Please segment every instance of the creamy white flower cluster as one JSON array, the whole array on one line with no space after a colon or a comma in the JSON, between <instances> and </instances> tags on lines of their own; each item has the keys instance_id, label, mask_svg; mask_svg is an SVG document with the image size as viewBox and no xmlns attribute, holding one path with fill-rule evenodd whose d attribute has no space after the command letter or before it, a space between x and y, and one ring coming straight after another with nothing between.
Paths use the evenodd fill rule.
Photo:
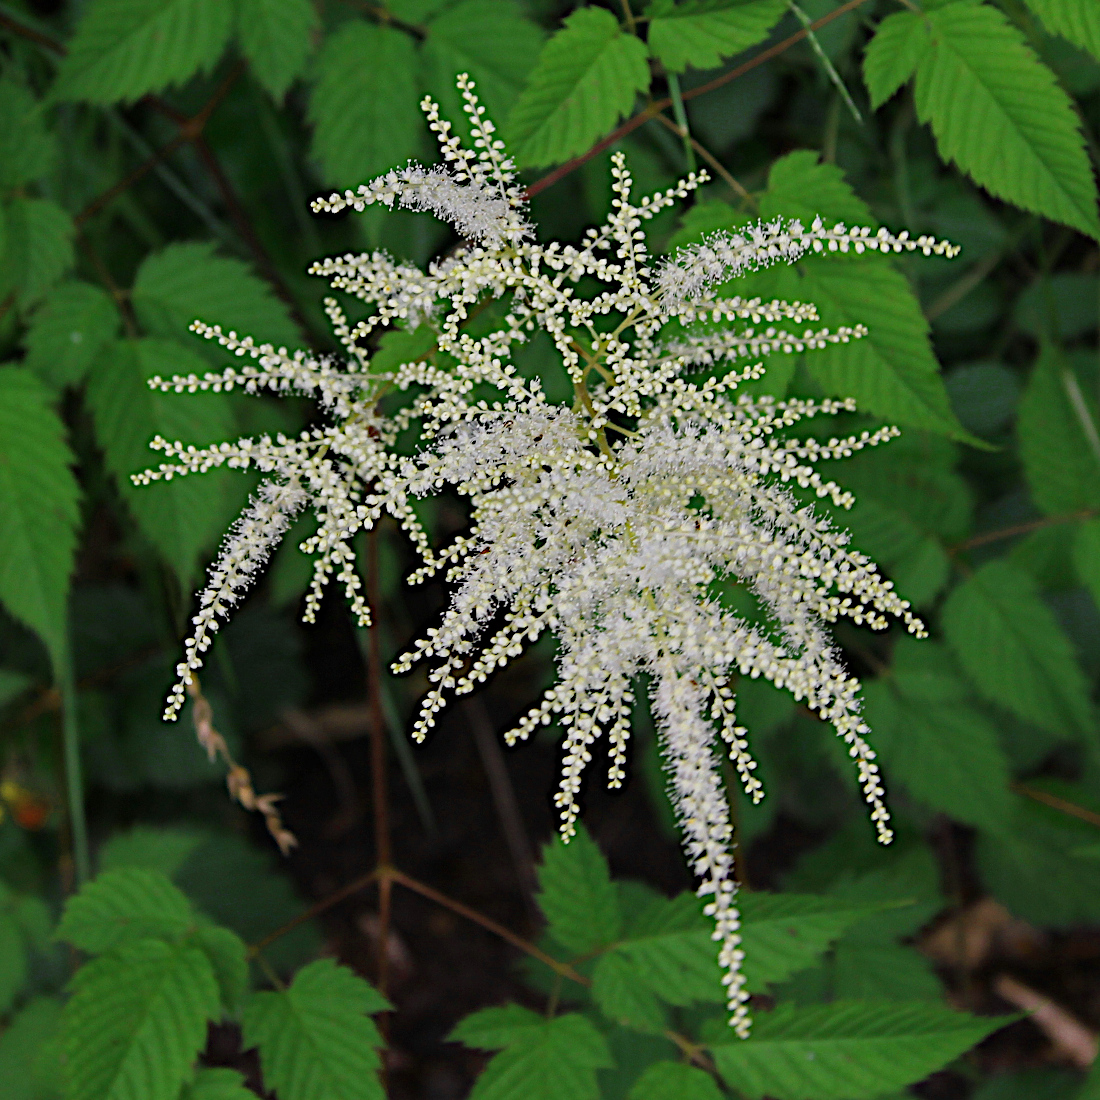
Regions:
<instances>
[{"instance_id":1,"label":"creamy white flower cluster","mask_svg":"<svg viewBox=\"0 0 1100 1100\"><path fill-rule=\"evenodd\" d=\"M318 532L301 548L317 557L307 620L332 574L341 581L361 622L368 621L349 540L388 511L408 530L424 559L413 583L442 572L455 588L443 619L394 664L399 673L427 659L431 684L412 732L422 740L450 695L470 692L547 630L559 640L558 681L506 737L510 744L557 718L566 731L563 769L557 801L566 838L574 832L582 773L601 734L610 742L610 786L622 784L636 690L646 684L659 733L669 788L715 929L733 1027L743 1036L749 1028L733 870L731 822L716 747L722 743L753 800L763 793L735 706L736 677L765 677L819 714L847 744L882 841L891 838L880 778L860 712L858 682L845 671L826 628L842 616L881 630L893 616L920 636L924 627L867 558L807 502L815 496L847 508L852 496L818 474L813 464L889 440L892 428L820 442L783 433L800 420L854 409L852 402L737 397L736 386L763 373L762 365L735 366L744 357L806 351L862 337L864 329L815 330L813 306L710 294L707 289L731 274L820 248L949 248L860 229L764 225L682 251L653 268L643 224L706 179L694 174L670 190L635 201L623 155L612 156L613 209L605 225L588 231L580 246L535 243L512 164L463 76L474 149L465 149L429 100L424 107L443 150L444 167L405 169L315 205L329 210L381 201L436 211L467 239L461 247L423 272L379 252L328 259L313 269L368 307L353 324L334 299L325 303L348 363L273 348L198 322L193 327L246 361L244 366L206 375L153 380L163 390L267 389L315 395L328 415L327 424L299 435L199 448L157 440L168 461L137 479L169 478L225 465L256 468L267 478L212 568L166 713L173 717L217 627L298 510L309 504L319 516ZM472 528L444 549L434 550L412 511L409 499L449 488L470 498ZM539 378L522 375L513 354L537 332L548 334L573 391L567 404L549 402ZM428 326L430 349L389 370L374 372L365 339L385 325ZM736 612L729 591L738 585L754 593L767 622L751 621ZM419 427L423 446L414 457L400 456L394 442L409 427ZM498 312L473 335L467 323L495 300Z\"/></svg>"}]
</instances>

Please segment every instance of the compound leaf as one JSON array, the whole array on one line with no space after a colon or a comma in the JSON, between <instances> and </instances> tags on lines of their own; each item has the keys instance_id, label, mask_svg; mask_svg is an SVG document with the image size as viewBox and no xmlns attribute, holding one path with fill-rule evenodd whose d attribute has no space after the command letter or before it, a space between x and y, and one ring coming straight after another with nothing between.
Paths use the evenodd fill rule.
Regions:
<instances>
[{"instance_id":1,"label":"compound leaf","mask_svg":"<svg viewBox=\"0 0 1100 1100\"><path fill-rule=\"evenodd\" d=\"M317 78L309 103L308 117L314 126L312 153L322 167L325 183L352 187L404 162L417 151L422 130L417 101L415 49L407 33L355 19L327 38L316 63Z\"/></svg>"},{"instance_id":2,"label":"compound leaf","mask_svg":"<svg viewBox=\"0 0 1100 1100\"><path fill-rule=\"evenodd\" d=\"M1024 0L1040 19L1049 32L1060 36L1091 53L1100 60L1100 8L1090 0Z\"/></svg>"},{"instance_id":3,"label":"compound leaf","mask_svg":"<svg viewBox=\"0 0 1100 1100\"><path fill-rule=\"evenodd\" d=\"M24 341L27 353L23 364L51 388L58 389L80 383L100 351L118 334L119 314L110 297L101 289L85 282L73 281L58 285L32 314Z\"/></svg>"},{"instance_id":4,"label":"compound leaf","mask_svg":"<svg viewBox=\"0 0 1100 1100\"><path fill-rule=\"evenodd\" d=\"M258 1047L265 1082L279 1094L281 1100L370 1100L384 1096L378 1073L380 1059L376 1049L384 1045L370 1014L390 1008L388 1003L369 983L330 959L320 959L300 969L287 989L277 992L260 992L246 1002L242 1019L245 1045Z\"/></svg>"},{"instance_id":5,"label":"compound leaf","mask_svg":"<svg viewBox=\"0 0 1100 1100\"><path fill-rule=\"evenodd\" d=\"M603 1015L609 1020L624 1026L655 1033L663 1032L667 1024L666 1014L643 971L620 951L613 950L602 955L598 960L592 974L592 996Z\"/></svg>"},{"instance_id":6,"label":"compound leaf","mask_svg":"<svg viewBox=\"0 0 1100 1100\"><path fill-rule=\"evenodd\" d=\"M536 167L563 161L586 150L630 109L637 94L649 86L650 76L644 43L632 35L624 34L614 16L604 8L590 7L578 10L565 19L563 27L547 42L508 121L510 143L522 165Z\"/></svg>"},{"instance_id":7,"label":"compound leaf","mask_svg":"<svg viewBox=\"0 0 1100 1100\"><path fill-rule=\"evenodd\" d=\"M228 929L213 925L202 925L193 932L192 941L207 956L217 980L223 1007L227 1013L233 1013L239 1006L248 988L249 978L247 947L238 935Z\"/></svg>"},{"instance_id":8,"label":"compound leaf","mask_svg":"<svg viewBox=\"0 0 1100 1100\"><path fill-rule=\"evenodd\" d=\"M475 1083L469 1100L597 1100L596 1070L613 1065L605 1038L584 1016L573 1013L549 1019L543 1018L516 1036L501 1053L492 1058Z\"/></svg>"},{"instance_id":9,"label":"compound leaf","mask_svg":"<svg viewBox=\"0 0 1100 1100\"><path fill-rule=\"evenodd\" d=\"M219 442L233 433L229 407L222 396L209 393L186 394L164 393L149 388L148 380L155 375L204 374L206 363L174 341L148 338L121 341L96 363L88 382L87 396L100 446L122 496L141 529L184 583L190 583L199 553L226 527L228 500L226 470L135 486L130 476L159 463L159 455L148 446L156 436L201 445Z\"/></svg>"},{"instance_id":10,"label":"compound leaf","mask_svg":"<svg viewBox=\"0 0 1100 1100\"><path fill-rule=\"evenodd\" d=\"M543 848L543 863L538 869L540 891L538 902L548 920L550 935L567 950L580 954L605 946L617 939L622 929L622 916L615 887L610 878L606 861L583 825L578 825L576 834L567 844L557 837Z\"/></svg>"},{"instance_id":11,"label":"compound leaf","mask_svg":"<svg viewBox=\"0 0 1100 1100\"><path fill-rule=\"evenodd\" d=\"M953 162L993 195L1095 237L1100 236L1096 188L1073 105L1048 68L1039 61L1020 33L997 8L984 4L954 3L925 12L933 44L918 63L914 98L920 121L930 123L942 157Z\"/></svg>"},{"instance_id":12,"label":"compound leaf","mask_svg":"<svg viewBox=\"0 0 1100 1100\"><path fill-rule=\"evenodd\" d=\"M62 1014L63 1048L66 1061L66 1100L176 1100L205 1041L207 1021L218 1017L219 999L216 981L207 957L197 948L183 944L170 944L158 939L136 940L83 966L72 981L72 995Z\"/></svg>"},{"instance_id":13,"label":"compound leaf","mask_svg":"<svg viewBox=\"0 0 1100 1100\"><path fill-rule=\"evenodd\" d=\"M67 651L67 598L75 551L79 488L69 468L75 461L66 443L64 426L50 406L47 393L31 373L17 367L0 368L0 600L11 614L35 631L47 646L56 668Z\"/></svg>"},{"instance_id":14,"label":"compound leaf","mask_svg":"<svg viewBox=\"0 0 1100 1100\"><path fill-rule=\"evenodd\" d=\"M194 929L195 917L188 898L165 876L155 871L134 867L125 867L102 873L82 887L67 903L55 934L56 938L91 954L101 954L138 939L158 938L175 941Z\"/></svg>"},{"instance_id":15,"label":"compound leaf","mask_svg":"<svg viewBox=\"0 0 1100 1100\"><path fill-rule=\"evenodd\" d=\"M931 46L927 25L919 12L896 12L883 19L866 49L863 64L864 79L870 94L872 106L877 109L897 92L912 76L925 53Z\"/></svg>"},{"instance_id":16,"label":"compound leaf","mask_svg":"<svg viewBox=\"0 0 1100 1100\"><path fill-rule=\"evenodd\" d=\"M950 593L942 612L945 636L980 693L992 702L1010 710L1043 729L1058 734L1088 731L1091 727L1091 708L1086 681L1073 655L1072 646L1048 607L1040 599L1033 578L1004 559L988 562Z\"/></svg>"},{"instance_id":17,"label":"compound leaf","mask_svg":"<svg viewBox=\"0 0 1100 1100\"><path fill-rule=\"evenodd\" d=\"M1082 423L1082 416L1096 424L1096 409L1085 396L1070 365L1055 347L1047 345L1040 354L1020 403L1017 420L1021 458L1033 500L1046 514L1053 515L1100 507L1100 460Z\"/></svg>"},{"instance_id":18,"label":"compound leaf","mask_svg":"<svg viewBox=\"0 0 1100 1100\"><path fill-rule=\"evenodd\" d=\"M782 1008L757 1016L750 1039L723 1043L710 1048L721 1075L729 1085L754 1100L766 1095L782 1100L870 1100L914 1082L946 1064L1002 1025L1001 1019L980 1019L924 1002L911 1003L839 1002L819 1006Z\"/></svg>"},{"instance_id":19,"label":"compound leaf","mask_svg":"<svg viewBox=\"0 0 1100 1100\"><path fill-rule=\"evenodd\" d=\"M145 95L188 80L199 71L209 71L220 58L232 29L233 5L225 0L90 0L61 64L52 97L57 100L79 100L100 104L133 101Z\"/></svg>"},{"instance_id":20,"label":"compound leaf","mask_svg":"<svg viewBox=\"0 0 1100 1100\"><path fill-rule=\"evenodd\" d=\"M722 1100L722 1095L713 1078L701 1069L681 1062L659 1061L651 1064L634 1083L628 1095L628 1100Z\"/></svg>"},{"instance_id":21,"label":"compound leaf","mask_svg":"<svg viewBox=\"0 0 1100 1100\"><path fill-rule=\"evenodd\" d=\"M447 1038L451 1041L458 1041L469 1047L485 1050L499 1050L513 1045L537 1031L545 1021L545 1016L516 1004L508 1004L481 1010L463 1018L455 1027Z\"/></svg>"},{"instance_id":22,"label":"compound leaf","mask_svg":"<svg viewBox=\"0 0 1100 1100\"><path fill-rule=\"evenodd\" d=\"M670 71L681 72L688 67L703 70L717 67L724 58L735 55L765 39L772 28L787 11L787 5L781 0L692 0L674 5L670 0L663 0L648 9L651 18L648 41L650 51Z\"/></svg>"},{"instance_id":23,"label":"compound leaf","mask_svg":"<svg viewBox=\"0 0 1100 1100\"><path fill-rule=\"evenodd\" d=\"M257 79L276 101L281 100L293 80L301 75L314 44L319 25L317 10L309 0L237 0L236 32L241 48Z\"/></svg>"},{"instance_id":24,"label":"compound leaf","mask_svg":"<svg viewBox=\"0 0 1100 1100\"><path fill-rule=\"evenodd\" d=\"M212 243L172 243L160 252L149 255L138 270L132 294L133 306L139 321L148 334L188 340L187 331L192 321L199 320L255 337L258 342L293 347L299 342L300 336L283 303L277 299L266 282L256 276L248 266L239 260L217 255ZM194 345L220 363L226 354L215 344L195 338Z\"/></svg>"}]
</instances>

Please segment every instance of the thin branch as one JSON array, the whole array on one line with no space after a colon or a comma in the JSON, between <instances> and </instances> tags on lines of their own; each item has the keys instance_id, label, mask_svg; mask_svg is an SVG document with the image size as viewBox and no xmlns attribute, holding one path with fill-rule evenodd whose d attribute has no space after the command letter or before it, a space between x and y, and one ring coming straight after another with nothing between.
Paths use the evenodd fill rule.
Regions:
<instances>
[{"instance_id":1,"label":"thin branch","mask_svg":"<svg viewBox=\"0 0 1100 1100\"><path fill-rule=\"evenodd\" d=\"M952 555L983 545L1024 534L1050 526L1090 519L1098 514L1098 509L1085 509L1077 512L1030 521L978 535L949 547L948 552Z\"/></svg>"},{"instance_id":2,"label":"thin branch","mask_svg":"<svg viewBox=\"0 0 1100 1100\"><path fill-rule=\"evenodd\" d=\"M73 217L74 224L79 226L99 212L160 164L177 149L188 141L188 137L181 130L171 141L157 150L149 157L111 187L94 199Z\"/></svg>"},{"instance_id":3,"label":"thin branch","mask_svg":"<svg viewBox=\"0 0 1100 1100\"><path fill-rule=\"evenodd\" d=\"M844 4L787 38L726 73L698 87L683 93L683 102L693 99L744 75L751 70L781 54L814 31L867 2L867 0L848 0ZM673 104L671 98L667 97L648 104L644 109L622 124L586 152L566 162L528 187L526 192L528 199L548 188Z\"/></svg>"},{"instance_id":4,"label":"thin branch","mask_svg":"<svg viewBox=\"0 0 1100 1100\"><path fill-rule=\"evenodd\" d=\"M560 975L585 986L591 985L591 980L578 972L570 965L555 958L494 920L429 886L414 879L395 869L391 869L387 875L393 881L445 907L492 932L517 948L544 963Z\"/></svg>"},{"instance_id":5,"label":"thin branch","mask_svg":"<svg viewBox=\"0 0 1100 1100\"><path fill-rule=\"evenodd\" d=\"M48 49L62 56L66 55L67 49L63 44L49 36L21 22L6 14L0 13L0 27L6 28L14 33Z\"/></svg>"},{"instance_id":6,"label":"thin branch","mask_svg":"<svg viewBox=\"0 0 1100 1100\"><path fill-rule=\"evenodd\" d=\"M718 159L695 138L663 114L658 114L655 118L673 132L682 137L690 146L716 173L734 192L741 199L753 208L758 210L758 203L751 193L722 165Z\"/></svg>"},{"instance_id":7,"label":"thin branch","mask_svg":"<svg viewBox=\"0 0 1100 1100\"><path fill-rule=\"evenodd\" d=\"M1048 792L1020 783L1015 783L1012 788L1018 793L1040 803L1095 826L1100 827L1100 814Z\"/></svg>"}]
</instances>

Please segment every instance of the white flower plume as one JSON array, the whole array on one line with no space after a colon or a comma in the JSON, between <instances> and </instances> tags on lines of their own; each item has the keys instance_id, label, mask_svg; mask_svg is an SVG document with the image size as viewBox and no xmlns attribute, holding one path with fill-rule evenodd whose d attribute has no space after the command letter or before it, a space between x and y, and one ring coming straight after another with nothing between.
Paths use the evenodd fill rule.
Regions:
<instances>
[{"instance_id":1,"label":"white flower plume","mask_svg":"<svg viewBox=\"0 0 1100 1100\"><path fill-rule=\"evenodd\" d=\"M312 619L325 584L335 574L363 623L368 617L349 541L387 511L407 530L424 560L411 582L442 573L455 585L449 609L393 666L399 672L428 660L430 683L412 734L422 740L450 696L470 692L547 630L559 639L558 681L505 738L512 743L557 718L566 732L563 771L556 799L565 838L574 833L581 779L597 737L609 738L611 787L622 785L636 691L648 690L672 797L725 971L731 1024L741 1036L750 1029L732 859L732 829L716 753L722 745L754 801L764 795L735 705L737 677L765 677L819 714L847 744L881 840L891 839L882 786L860 710L858 681L847 673L827 630L841 616L880 630L894 617L919 636L924 627L871 562L807 502L816 496L848 508L853 497L817 472L814 464L888 441L893 427L821 442L785 433L799 421L855 409L852 402L737 397L737 385L764 372L756 356L812 350L864 336L864 328L815 329L812 305L707 294L731 274L819 250L919 248L947 255L950 245L856 228L774 223L716 236L652 267L643 224L706 179L694 174L671 189L636 201L623 156L612 156L613 213L577 246L535 243L522 190L467 77L461 78L475 149L465 149L430 101L424 105L446 164L435 168L408 167L315 205L329 210L381 202L431 210L454 225L467 242L424 272L379 252L326 259L312 269L367 307L354 323L332 298L325 305L348 362L277 349L196 321L194 328L244 361L222 372L152 381L163 390L262 389L315 395L328 419L303 434L198 448L157 440L167 460L137 481L186 475L223 465L256 468L267 480L213 565L166 713L173 717L217 627L298 510L309 504L318 516L318 532L302 546L317 559L305 616ZM449 488L470 498L472 528L444 549L433 549L409 500ZM512 357L537 332L548 334L573 394L568 404L550 403L538 377L524 377ZM421 353L385 372L374 370L365 344L385 325L428 333ZM766 624L746 620L724 596L736 585L751 591L767 614ZM394 443L408 428L419 428L422 449L403 458ZM496 299L495 320L470 332L471 317Z\"/></svg>"}]
</instances>

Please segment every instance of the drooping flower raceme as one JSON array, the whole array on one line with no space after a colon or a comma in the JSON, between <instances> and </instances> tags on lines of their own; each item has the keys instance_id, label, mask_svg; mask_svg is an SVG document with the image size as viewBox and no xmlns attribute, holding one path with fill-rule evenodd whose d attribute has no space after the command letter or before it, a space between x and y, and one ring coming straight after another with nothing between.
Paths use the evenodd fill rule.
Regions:
<instances>
[{"instance_id":1,"label":"drooping flower raceme","mask_svg":"<svg viewBox=\"0 0 1100 1100\"><path fill-rule=\"evenodd\" d=\"M564 727L565 753L557 803L566 839L574 831L581 779L598 736L609 738L611 787L622 783L636 690L646 685L686 850L714 924L733 1028L748 1031L728 806L715 747L723 743L750 797L763 794L735 706L735 677L765 677L817 712L847 744L881 840L891 838L879 775L860 712L857 681L845 671L826 628L841 616L881 629L894 617L919 636L924 628L890 584L805 498L808 494L849 507L852 497L817 473L813 464L885 442L895 428L820 441L783 435L797 421L854 409L853 402L738 397L738 384L763 373L755 356L808 351L864 336L863 328L815 329L812 305L721 296L713 288L732 275L816 250L953 251L939 242L836 226L776 222L710 238L653 266L643 225L706 178L695 174L665 192L636 201L623 156L612 156L613 213L578 246L536 243L514 169L466 78L459 78L474 141L467 150L428 99L423 105L445 162L434 168L409 167L313 205L329 212L381 203L432 211L455 225L465 244L423 272L379 252L322 260L312 270L367 306L363 319L350 321L334 298L325 303L347 361L279 349L198 321L193 327L244 361L220 373L152 380L161 390L269 390L316 396L326 421L295 438L265 436L204 448L157 439L166 461L137 481L188 475L224 465L258 470L265 479L211 569L165 716L174 718L215 631L301 508L313 508L319 528L301 547L316 560L304 617L311 620L331 576L341 582L361 623L369 622L350 540L388 512L408 532L424 561L411 582L443 573L455 588L443 619L394 664L395 672L430 661L430 684L412 733L423 740L449 696L470 692L547 630L559 640L558 681L506 737L511 744L556 719ZM449 489L470 498L472 527L447 547L435 549L416 518L411 499ZM539 377L524 377L514 355L537 331L548 334L573 394L567 403L550 402ZM386 326L427 334L423 352L387 371L372 370L369 338ZM733 584L750 589L768 615L766 627L744 619L724 596ZM394 445L409 428L419 428L421 447L411 458Z\"/></svg>"}]
</instances>

